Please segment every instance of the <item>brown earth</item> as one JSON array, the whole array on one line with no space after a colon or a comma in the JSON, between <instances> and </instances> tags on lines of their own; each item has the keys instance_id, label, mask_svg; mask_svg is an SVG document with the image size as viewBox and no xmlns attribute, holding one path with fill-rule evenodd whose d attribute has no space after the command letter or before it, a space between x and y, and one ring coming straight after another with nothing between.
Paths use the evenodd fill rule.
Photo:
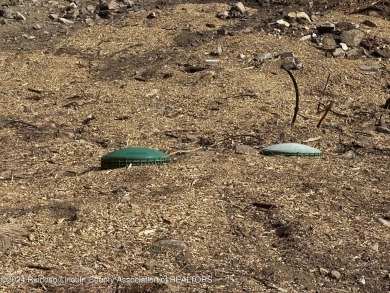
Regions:
<instances>
[{"instance_id":1,"label":"brown earth","mask_svg":"<svg viewBox=\"0 0 390 293\"><path fill-rule=\"evenodd\" d=\"M296 9L309 12L307 1L296 1L293 6L274 0L268 5L259 5L259 1L243 1L249 12L244 18L218 19L216 13L230 8L228 1L189 1L183 4L172 1L137 2L136 9L104 19L96 19L90 27L80 20L64 25L47 18L69 2L54 2L8 2L9 7L27 16L25 21L8 20L0 26L1 103L0 126L1 165L0 238L1 292L386 292L390 292L390 180L389 176L390 134L376 131L376 126L390 124L390 110L383 108L390 89L390 60L363 54L354 59L328 57L309 41L299 41L306 29L277 29L269 24L284 12ZM367 15L364 4L317 1L312 9L318 12L316 22L354 22L366 32L366 42L390 38L390 25L386 1L377 1L377 14ZM111 151L130 146L150 147L172 154L172 164L100 170L100 157ZM287 73L280 69L284 57L260 63L256 57L266 52L277 54L291 51L303 63L303 69L293 72L299 86L301 101L297 122L291 126L294 104L294 89ZM283 142L305 143L324 151L323 157L262 156L259 151L268 145ZM36 279L40 277L92 277L94 284L84 284ZM168 277L169 283L133 283L139 278ZM330 100L336 103L318 129L317 124ZM359 65L380 65L380 71L368 74L359 69ZM257 151L239 155L235 149L238 144L248 145ZM205 64L205 59L220 59L219 63L210 67ZM377 24L372 29L361 24L367 19ZM204 67L202 71L190 72L188 65ZM109 282L112 277L136 279ZM223 49L220 56L213 55L219 46ZM32 28L35 23L43 24L41 30ZM146 18L153 11L157 18Z\"/></svg>"}]
</instances>

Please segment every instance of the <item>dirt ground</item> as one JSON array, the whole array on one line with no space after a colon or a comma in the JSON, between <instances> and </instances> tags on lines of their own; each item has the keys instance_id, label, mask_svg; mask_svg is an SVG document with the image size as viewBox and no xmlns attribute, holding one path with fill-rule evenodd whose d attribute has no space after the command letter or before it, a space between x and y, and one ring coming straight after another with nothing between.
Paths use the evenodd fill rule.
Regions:
<instances>
[{"instance_id":1,"label":"dirt ground","mask_svg":"<svg viewBox=\"0 0 390 293\"><path fill-rule=\"evenodd\" d=\"M56 1L7 2L8 8L23 14L27 20L5 20L0 26L0 107L0 182L1 190L0 213L0 292L362 292L390 292L390 134L376 127L390 125L390 109L383 108L390 91L390 60L365 53L353 58L333 58L311 41L299 40L310 32L312 24L303 24L293 29L276 27L272 23L290 11L317 12L314 23L343 22L359 24L366 35L365 42L380 40L383 47L390 46L389 2L378 0L377 14L369 14L353 1L315 1L311 9L307 1L242 1L248 12L242 17L222 19L215 16L220 11L228 10L232 3L227 1L137 1L126 13L115 13L106 18L95 18L88 24L82 18L64 24L48 18L49 13L58 13L70 2ZM171 164L100 170L100 158L108 152L131 146L151 147L171 154ZM259 151L268 145L284 142L304 143L319 149L325 154L320 157L263 156ZM268 52L274 56L291 51L302 63L304 68L293 72L299 87L301 102L296 124L291 125L295 101L293 84L281 65L289 59L282 57L260 62L258 56ZM318 129L317 124L330 101L336 102ZM377 65L379 70L372 72L361 71L360 65ZM251 146L243 154L236 150L238 145ZM374 22L376 27L361 25L366 19ZM205 59L219 59L215 65L207 65ZM77 5L98 4L92 0Z\"/></svg>"}]
</instances>

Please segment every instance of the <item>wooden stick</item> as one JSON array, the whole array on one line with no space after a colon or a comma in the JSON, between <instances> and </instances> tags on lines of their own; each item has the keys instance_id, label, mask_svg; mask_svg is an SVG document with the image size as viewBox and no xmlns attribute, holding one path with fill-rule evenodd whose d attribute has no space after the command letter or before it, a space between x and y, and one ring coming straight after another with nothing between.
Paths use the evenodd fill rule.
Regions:
<instances>
[{"instance_id":1,"label":"wooden stick","mask_svg":"<svg viewBox=\"0 0 390 293\"><path fill-rule=\"evenodd\" d=\"M335 102L336 101L331 101L327 107L323 115L319 121L316 127L319 128L322 122L328 113L331 109Z\"/></svg>"}]
</instances>

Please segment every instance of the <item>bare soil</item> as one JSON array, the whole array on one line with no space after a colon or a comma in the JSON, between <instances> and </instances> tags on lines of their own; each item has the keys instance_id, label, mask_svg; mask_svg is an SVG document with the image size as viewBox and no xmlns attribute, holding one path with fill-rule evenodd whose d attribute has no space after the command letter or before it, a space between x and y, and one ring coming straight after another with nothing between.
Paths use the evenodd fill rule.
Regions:
<instances>
[{"instance_id":1,"label":"bare soil","mask_svg":"<svg viewBox=\"0 0 390 293\"><path fill-rule=\"evenodd\" d=\"M25 1L8 7L25 15L26 21L10 20L0 26L0 106L0 182L1 190L0 213L1 292L390 292L390 134L376 131L378 125L390 125L390 110L383 107L390 94L390 60L363 53L354 59L329 57L311 42L298 40L310 29L275 29L270 23L288 11L310 11L308 1L270 1L269 5L260 5L262 1L242 1L249 13L243 18L218 19L216 12L230 9L229 1L152 1L136 2L135 8L106 19L95 19L92 26L79 19L70 25L49 20L48 13L55 13L69 2L42 3ZM368 15L363 3L336 1L315 1L312 11L318 11L316 22L350 22L358 24L366 33L366 41L379 40L389 47L390 27L387 1L377 1L377 14ZM132 146L149 147L173 154L171 164L100 170L100 158L108 152ZM297 122L291 125L295 101L294 87L287 73L280 69L284 57L260 63L256 57L267 52L275 55L291 51L303 63L303 69L293 72L299 86L301 102ZM324 151L322 157L263 156L259 151L268 145L285 142L304 143ZM40 277L92 278L93 283L49 281ZM336 102L320 127L316 126L330 100ZM255 151L240 155L234 150L240 144L251 146ZM359 69L360 65L378 65L380 70L370 74ZM135 282L147 277L169 278L167 282ZM216 65L208 66L204 59L220 59ZM368 18L377 27L366 27L361 23ZM189 65L203 67L203 71L187 70ZM133 279L109 281L115 277ZM219 45L223 53L215 56ZM39 22L43 29L32 28ZM147 16L152 12L156 13L155 19Z\"/></svg>"}]
</instances>

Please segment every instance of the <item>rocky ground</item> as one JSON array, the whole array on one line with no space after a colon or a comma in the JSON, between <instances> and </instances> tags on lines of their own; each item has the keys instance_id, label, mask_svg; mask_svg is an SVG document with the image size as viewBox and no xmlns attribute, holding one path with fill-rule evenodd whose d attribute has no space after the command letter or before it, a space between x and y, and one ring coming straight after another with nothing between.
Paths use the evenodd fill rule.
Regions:
<instances>
[{"instance_id":1,"label":"rocky ground","mask_svg":"<svg viewBox=\"0 0 390 293\"><path fill-rule=\"evenodd\" d=\"M227 1L79 1L28 1L2 0L0 11L1 112L0 117L0 179L1 189L0 214L0 291L6 292L390 292L390 128L390 1L246 1L234 3ZM100 158L111 151L132 146L150 147L171 154L171 164L100 170ZM272 144L284 142L303 143L319 149L325 154L320 157L263 156L260 149ZM289 74L297 81L299 109L296 119L292 124L297 94Z\"/></svg>"}]
</instances>

